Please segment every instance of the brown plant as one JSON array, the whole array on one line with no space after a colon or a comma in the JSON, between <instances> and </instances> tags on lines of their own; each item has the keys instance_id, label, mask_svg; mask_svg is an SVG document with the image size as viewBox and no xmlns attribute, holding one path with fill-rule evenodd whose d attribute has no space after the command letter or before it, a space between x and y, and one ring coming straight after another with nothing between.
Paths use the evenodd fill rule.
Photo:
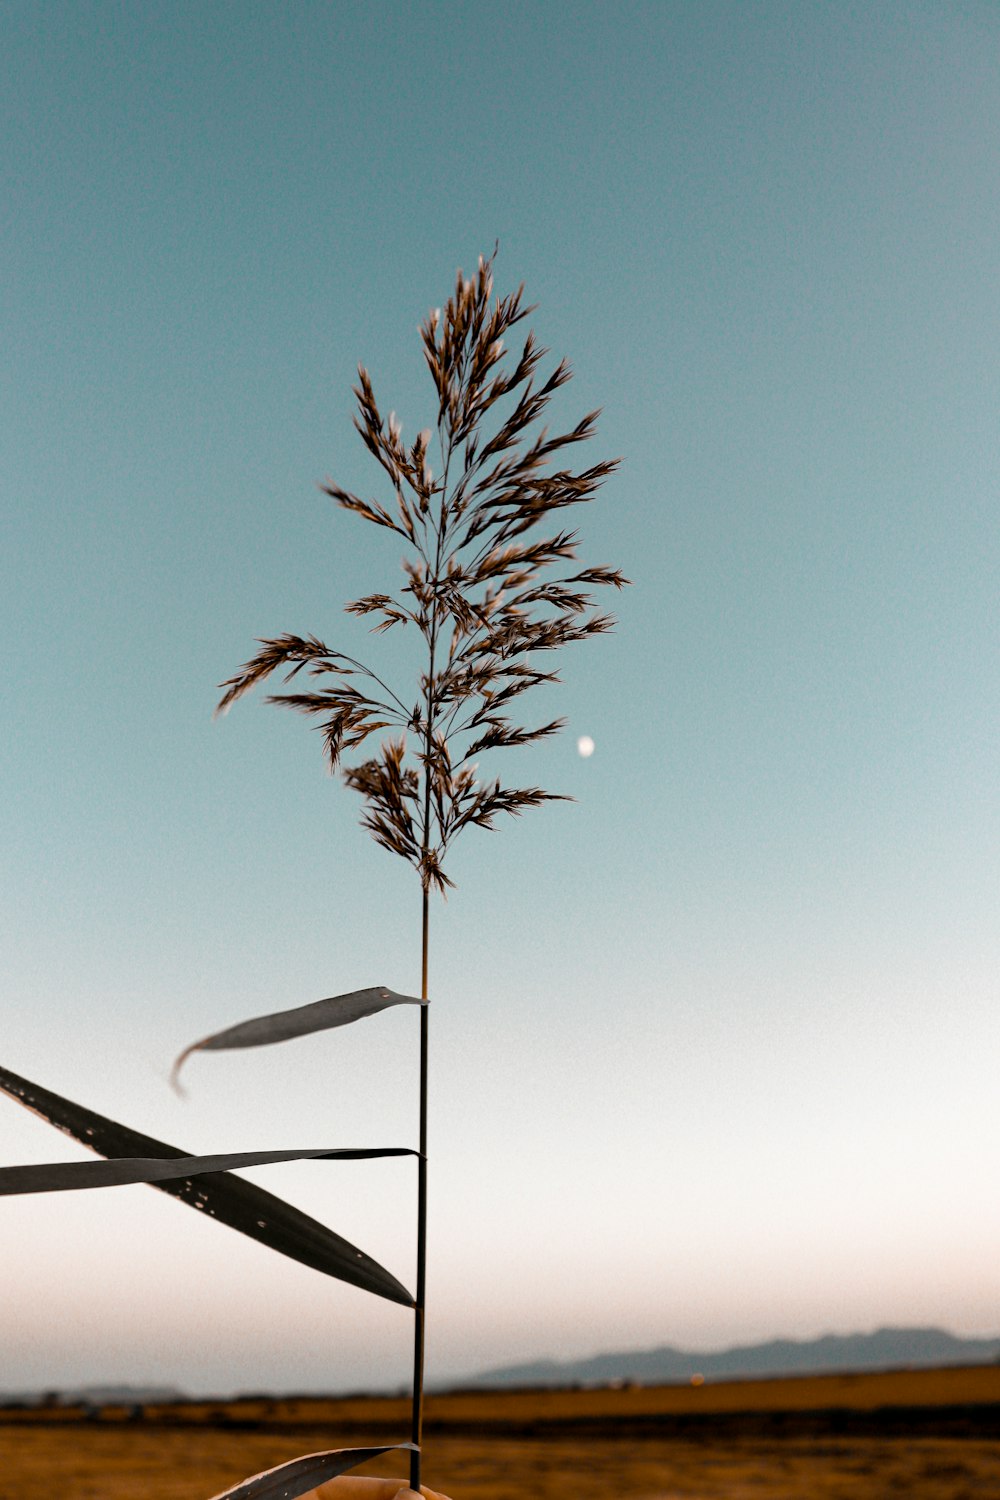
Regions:
<instances>
[{"instance_id":1,"label":"brown plant","mask_svg":"<svg viewBox=\"0 0 1000 1500\"><path fill-rule=\"evenodd\" d=\"M539 424L554 394L572 378L565 359L539 384L538 368L546 354L529 330L511 369L504 340L534 309L523 305L523 289L493 301L493 256L467 281L460 273L446 309L433 311L419 329L436 392L439 477L430 468L431 428L422 429L407 449L394 413L383 420L367 370L359 366L357 431L388 479L394 504L364 499L329 481L321 487L341 506L401 537L408 548L403 564L407 580L398 597L376 592L346 605L350 614L374 617L374 631L416 630L427 652L414 706L369 666L311 636L285 635L258 641L260 649L223 687L218 713L277 671L286 685L305 672L313 688L272 694L267 700L319 720L327 761L364 800L362 822L379 844L416 867L422 886L422 1001L427 1002L429 894L453 884L443 865L452 841L469 824L491 829L499 813L518 814L559 796L535 786L516 787L477 777L476 755L496 749L527 745L558 732L563 719L523 728L513 717L514 701L533 688L559 681L556 672L539 667L537 655L609 630L615 621L593 609L592 588L627 583L620 571L602 565L561 572L576 559L577 534L557 525L555 513L589 501L617 466L617 459L574 471L565 465L564 451L592 437L599 412L589 412L571 430L555 436ZM420 1492L425 1294L428 1006L421 1004L420 1107L411 1487ZM342 767L343 757L387 730L374 756Z\"/></svg>"},{"instance_id":2,"label":"brown plant","mask_svg":"<svg viewBox=\"0 0 1000 1500\"><path fill-rule=\"evenodd\" d=\"M518 814L558 795L477 778L475 756L492 749L529 744L558 732L564 720L523 728L510 716L514 700L535 686L560 680L554 671L539 669L534 655L607 631L615 621L592 610L592 587L627 583L620 571L600 565L553 578L553 567L576 558L577 534L563 528L535 535L559 511L588 501L617 466L617 459L576 471L552 465L568 448L593 436L598 411L590 412L570 431L557 436L534 429L556 391L572 377L565 359L538 385L535 372L546 354L529 330L513 369L505 369L505 337L535 309L522 305L523 289L492 302L493 257L469 281L459 277L443 313L433 311L419 329L437 395L437 434L442 462L438 479L427 462L432 432L424 428L407 450L394 412L384 421L366 368L359 366L357 430L392 486L395 508L352 494L331 481L321 487L341 506L401 536L410 550L403 563L407 579L399 597L377 592L345 605L350 614L375 617L374 631L415 628L424 639L427 663L413 708L369 667L310 636L284 635L258 641L261 649L225 683L217 713L278 671L286 684L303 673L317 681L310 691L274 693L266 700L318 719L328 763L365 801L362 822L379 844L415 865L425 890L452 885L443 863L454 837L469 824L491 829L498 813ZM343 767L343 757L381 730L393 731L370 759ZM507 397L512 409L487 432L487 420Z\"/></svg>"}]
</instances>

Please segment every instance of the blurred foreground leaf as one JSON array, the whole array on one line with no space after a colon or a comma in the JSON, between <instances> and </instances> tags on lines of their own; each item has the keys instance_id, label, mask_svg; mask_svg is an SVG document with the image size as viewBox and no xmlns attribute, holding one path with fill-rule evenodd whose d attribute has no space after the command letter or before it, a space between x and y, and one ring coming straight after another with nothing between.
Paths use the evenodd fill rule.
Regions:
<instances>
[{"instance_id":1,"label":"blurred foreground leaf","mask_svg":"<svg viewBox=\"0 0 1000 1500\"><path fill-rule=\"evenodd\" d=\"M201 1050L224 1050L269 1045L312 1033L345 1025L396 1005L419 1005L429 1003L418 998L399 994L383 986L376 986L327 998L301 1006L251 1019L234 1025L190 1045L180 1054L173 1065L171 1081L177 1088L180 1071L188 1057Z\"/></svg>"},{"instance_id":2,"label":"blurred foreground leaf","mask_svg":"<svg viewBox=\"0 0 1000 1500\"><path fill-rule=\"evenodd\" d=\"M282 1200L251 1183L222 1172L199 1173L197 1183L191 1176L150 1184L286 1256L330 1276L410 1308L414 1304L410 1292L380 1264L323 1225ZM138 1157L170 1160L189 1159L189 1153L145 1135L64 1098L0 1067L0 1089L47 1121L105 1158Z\"/></svg>"},{"instance_id":3,"label":"blurred foreground leaf","mask_svg":"<svg viewBox=\"0 0 1000 1500\"><path fill-rule=\"evenodd\" d=\"M391 1451L415 1451L413 1444L407 1443L379 1447L325 1451L300 1457L253 1476L214 1496L210 1500L295 1500L320 1484L364 1463Z\"/></svg>"}]
</instances>

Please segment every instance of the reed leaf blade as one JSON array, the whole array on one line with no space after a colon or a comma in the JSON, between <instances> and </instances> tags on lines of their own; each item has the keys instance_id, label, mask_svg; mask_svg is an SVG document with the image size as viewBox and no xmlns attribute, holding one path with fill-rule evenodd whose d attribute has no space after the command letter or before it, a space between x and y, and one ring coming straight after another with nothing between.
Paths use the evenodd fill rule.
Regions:
<instances>
[{"instance_id":1,"label":"reed leaf blade","mask_svg":"<svg viewBox=\"0 0 1000 1500\"><path fill-rule=\"evenodd\" d=\"M369 1460L394 1451L413 1451L413 1445L408 1443L367 1448L332 1450L302 1456L250 1477L214 1496L210 1500L295 1500L320 1484L350 1470Z\"/></svg>"},{"instance_id":2,"label":"reed leaf blade","mask_svg":"<svg viewBox=\"0 0 1000 1500\"><path fill-rule=\"evenodd\" d=\"M0 1197L142 1184L153 1185L182 1178L300 1160L360 1160L418 1154L410 1148L319 1149L246 1152L169 1159L132 1156L107 1160L23 1165L0 1168Z\"/></svg>"},{"instance_id":3,"label":"reed leaf blade","mask_svg":"<svg viewBox=\"0 0 1000 1500\"><path fill-rule=\"evenodd\" d=\"M181 1068L189 1057L197 1051L225 1050L269 1045L349 1024L396 1005L419 1005L429 1003L420 998L399 994L384 986L374 986L246 1020L202 1039L186 1047L174 1062L171 1075L172 1084L177 1087Z\"/></svg>"},{"instance_id":4,"label":"reed leaf blade","mask_svg":"<svg viewBox=\"0 0 1000 1500\"><path fill-rule=\"evenodd\" d=\"M223 1172L198 1175L197 1184L189 1177L150 1184L277 1252L325 1274L402 1305L413 1307L413 1298L406 1288L381 1265L324 1225L256 1185ZM192 1155L101 1115L0 1067L0 1088L20 1104L105 1158L133 1156L177 1160Z\"/></svg>"}]
</instances>

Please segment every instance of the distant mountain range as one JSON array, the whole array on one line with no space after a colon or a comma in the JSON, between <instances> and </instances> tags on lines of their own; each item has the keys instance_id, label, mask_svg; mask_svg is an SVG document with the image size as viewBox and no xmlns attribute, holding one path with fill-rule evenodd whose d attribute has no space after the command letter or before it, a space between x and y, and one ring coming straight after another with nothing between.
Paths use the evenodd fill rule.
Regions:
<instances>
[{"instance_id":1,"label":"distant mountain range","mask_svg":"<svg viewBox=\"0 0 1000 1500\"><path fill-rule=\"evenodd\" d=\"M47 1404L97 1406L112 1405L169 1404L186 1399L183 1393L174 1387L154 1387L123 1385L95 1385L42 1392L0 1392L0 1406L20 1404Z\"/></svg>"},{"instance_id":2,"label":"distant mountain range","mask_svg":"<svg viewBox=\"0 0 1000 1500\"><path fill-rule=\"evenodd\" d=\"M589 1358L562 1362L547 1360L500 1367L459 1382L449 1382L449 1387L481 1388L596 1386L622 1382L645 1384L688 1382L694 1374L709 1380L859 1372L877 1370L1000 1363L1000 1338L960 1338L936 1328L883 1328L870 1334L830 1335L811 1340L777 1340L710 1353L678 1349L672 1346L600 1354ZM110 1405L164 1404L191 1399L175 1387L96 1385L46 1392L0 1392L0 1405L31 1404L54 1400L61 1404Z\"/></svg>"},{"instance_id":3,"label":"distant mountain range","mask_svg":"<svg viewBox=\"0 0 1000 1500\"><path fill-rule=\"evenodd\" d=\"M708 1380L849 1372L900 1368L992 1363L1000 1359L1000 1337L964 1339L935 1328L885 1328L869 1334L833 1335L802 1341L784 1339L708 1353L663 1346L646 1350L605 1353L584 1359L562 1362L546 1360L486 1370L467 1384L482 1387L598 1385L621 1381L649 1384L688 1381L696 1373Z\"/></svg>"}]
</instances>

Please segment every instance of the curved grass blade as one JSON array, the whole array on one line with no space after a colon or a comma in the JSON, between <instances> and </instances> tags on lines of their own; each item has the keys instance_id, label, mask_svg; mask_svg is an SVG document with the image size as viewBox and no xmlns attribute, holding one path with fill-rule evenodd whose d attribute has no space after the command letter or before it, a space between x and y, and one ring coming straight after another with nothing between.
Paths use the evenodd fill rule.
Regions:
<instances>
[{"instance_id":1,"label":"curved grass blade","mask_svg":"<svg viewBox=\"0 0 1000 1500\"><path fill-rule=\"evenodd\" d=\"M384 986L376 986L327 998L301 1006L250 1019L208 1036L188 1046L175 1060L170 1080L177 1089L180 1071L188 1057L198 1050L223 1050L273 1044L322 1030L346 1025L396 1005L421 1005L429 1003L416 997L398 994Z\"/></svg>"},{"instance_id":2,"label":"curved grass blade","mask_svg":"<svg viewBox=\"0 0 1000 1500\"><path fill-rule=\"evenodd\" d=\"M197 1183L189 1176L150 1185L169 1194L272 1249L311 1268L409 1308L414 1300L404 1286L376 1261L314 1219L252 1183L223 1172L199 1175ZM44 1119L105 1158L139 1156L177 1161L191 1154L138 1132L49 1091L0 1067L0 1089Z\"/></svg>"},{"instance_id":3,"label":"curved grass blade","mask_svg":"<svg viewBox=\"0 0 1000 1500\"><path fill-rule=\"evenodd\" d=\"M139 1184L155 1184L179 1178L299 1160L359 1160L419 1154L410 1148L361 1148L357 1149L319 1149L232 1153L174 1159L128 1157L97 1161L23 1165L0 1168L0 1196L79 1190Z\"/></svg>"},{"instance_id":4,"label":"curved grass blade","mask_svg":"<svg viewBox=\"0 0 1000 1500\"><path fill-rule=\"evenodd\" d=\"M414 1451L414 1444L406 1443L369 1448L333 1450L303 1456L257 1474L214 1496L210 1500L295 1500L316 1486L372 1459L393 1451Z\"/></svg>"}]
</instances>

